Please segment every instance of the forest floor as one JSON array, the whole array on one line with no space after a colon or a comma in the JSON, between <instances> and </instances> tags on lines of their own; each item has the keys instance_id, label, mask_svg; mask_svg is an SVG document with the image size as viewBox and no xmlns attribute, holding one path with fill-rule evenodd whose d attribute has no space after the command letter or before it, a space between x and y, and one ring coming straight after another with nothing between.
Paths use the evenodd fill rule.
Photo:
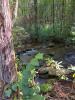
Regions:
<instances>
[{"instance_id":1,"label":"forest floor","mask_svg":"<svg viewBox=\"0 0 75 100\"><path fill-rule=\"evenodd\" d=\"M45 94L44 94L46 98L46 100L75 100L75 84L71 83L73 82L62 81L60 82L56 82L54 86L54 89L52 91Z\"/></svg>"}]
</instances>

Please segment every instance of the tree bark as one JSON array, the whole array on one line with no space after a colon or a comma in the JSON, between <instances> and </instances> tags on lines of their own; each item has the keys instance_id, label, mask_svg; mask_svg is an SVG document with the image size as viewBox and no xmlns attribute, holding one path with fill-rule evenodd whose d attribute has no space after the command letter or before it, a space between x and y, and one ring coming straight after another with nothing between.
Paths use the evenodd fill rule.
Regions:
<instances>
[{"instance_id":1,"label":"tree bark","mask_svg":"<svg viewBox=\"0 0 75 100\"><path fill-rule=\"evenodd\" d=\"M15 81L16 79L16 75L15 60L15 56L13 44L12 39L12 33L11 35L12 27L12 22L10 13L9 0L0 0L1 4L1 8L2 6L1 11L1 12L3 19L3 24L1 24L0 29L0 100L3 100L2 95L3 97L3 91L5 85L6 87L6 84L9 84ZM7 100L6 98L5 100Z\"/></svg>"}]
</instances>

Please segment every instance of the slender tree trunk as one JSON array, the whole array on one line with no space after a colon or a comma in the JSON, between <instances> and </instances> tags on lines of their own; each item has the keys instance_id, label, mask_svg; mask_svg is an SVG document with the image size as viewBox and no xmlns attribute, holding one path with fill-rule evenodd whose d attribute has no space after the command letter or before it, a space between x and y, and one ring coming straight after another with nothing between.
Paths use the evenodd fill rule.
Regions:
<instances>
[{"instance_id":1,"label":"slender tree trunk","mask_svg":"<svg viewBox=\"0 0 75 100\"><path fill-rule=\"evenodd\" d=\"M72 24L75 20L75 0L71 0L71 11L72 9L71 13L72 19Z\"/></svg>"},{"instance_id":2,"label":"slender tree trunk","mask_svg":"<svg viewBox=\"0 0 75 100\"><path fill-rule=\"evenodd\" d=\"M52 11L53 23L53 34L55 31L55 7L54 6L55 0L53 0Z\"/></svg>"},{"instance_id":3,"label":"slender tree trunk","mask_svg":"<svg viewBox=\"0 0 75 100\"><path fill-rule=\"evenodd\" d=\"M12 13L11 11L12 15L12 16L13 26L14 24L18 14L18 5L19 1L17 0L15 0L12 8L11 9Z\"/></svg>"},{"instance_id":4,"label":"slender tree trunk","mask_svg":"<svg viewBox=\"0 0 75 100\"><path fill-rule=\"evenodd\" d=\"M9 0L0 0L2 9L1 13L3 17L3 24L1 24L0 29L0 100L3 100L2 95L3 95L3 91L5 90L3 90L6 85L7 84L11 83L16 80L16 75L15 60L15 55L13 46L12 37L11 30L12 32L12 24L10 12L9 4ZM6 99L4 100L8 100L10 99Z\"/></svg>"},{"instance_id":5,"label":"slender tree trunk","mask_svg":"<svg viewBox=\"0 0 75 100\"><path fill-rule=\"evenodd\" d=\"M65 14L65 8L64 10L65 6L65 0L62 0L62 9L61 14L62 12L61 17L61 32L60 33L62 34L64 25L65 23L64 24L65 20L64 22L65 18L64 20Z\"/></svg>"},{"instance_id":6,"label":"slender tree trunk","mask_svg":"<svg viewBox=\"0 0 75 100\"><path fill-rule=\"evenodd\" d=\"M38 12L37 8L38 10L37 6L38 4L37 0L34 0L34 11L35 13L34 18L34 22L35 26L33 27L35 27L35 31L36 39L38 38Z\"/></svg>"},{"instance_id":7,"label":"slender tree trunk","mask_svg":"<svg viewBox=\"0 0 75 100\"><path fill-rule=\"evenodd\" d=\"M15 7L14 14L15 20L17 18L18 10L18 0L15 1Z\"/></svg>"}]
</instances>

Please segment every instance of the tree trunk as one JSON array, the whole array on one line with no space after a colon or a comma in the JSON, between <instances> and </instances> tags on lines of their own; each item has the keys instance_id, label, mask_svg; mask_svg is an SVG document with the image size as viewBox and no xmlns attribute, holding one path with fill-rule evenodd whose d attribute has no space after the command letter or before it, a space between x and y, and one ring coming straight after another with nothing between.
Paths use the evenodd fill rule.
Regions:
<instances>
[{"instance_id":1,"label":"tree trunk","mask_svg":"<svg viewBox=\"0 0 75 100\"><path fill-rule=\"evenodd\" d=\"M38 4L37 0L34 0L34 10L35 14L34 17L34 21L35 27L34 25L35 29L35 34L36 38L35 36L36 40L38 37L38 12L37 8Z\"/></svg>"},{"instance_id":2,"label":"tree trunk","mask_svg":"<svg viewBox=\"0 0 75 100\"><path fill-rule=\"evenodd\" d=\"M11 12L13 24L14 25L16 19L18 14L18 5L19 1L18 0L14 0L14 1L11 7Z\"/></svg>"},{"instance_id":3,"label":"tree trunk","mask_svg":"<svg viewBox=\"0 0 75 100\"><path fill-rule=\"evenodd\" d=\"M12 37L11 30L12 32L12 24L9 5L9 0L0 0L1 4L0 4L2 8L1 9L1 14L0 14L2 17L2 19L0 23L0 100L3 100L2 95L3 97L3 90L7 83L8 84L9 84L16 80L16 75L15 60L15 55L13 46ZM6 98L5 100L7 100Z\"/></svg>"},{"instance_id":4,"label":"tree trunk","mask_svg":"<svg viewBox=\"0 0 75 100\"><path fill-rule=\"evenodd\" d=\"M17 18L18 10L18 0L15 1L15 7L14 14L15 20Z\"/></svg>"}]
</instances>

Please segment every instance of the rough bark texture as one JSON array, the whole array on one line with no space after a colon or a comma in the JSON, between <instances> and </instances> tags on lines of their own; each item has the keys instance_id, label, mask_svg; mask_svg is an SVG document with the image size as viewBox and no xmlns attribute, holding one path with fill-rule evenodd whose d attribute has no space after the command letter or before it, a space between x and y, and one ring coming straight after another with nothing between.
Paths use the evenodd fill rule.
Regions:
<instances>
[{"instance_id":1,"label":"rough bark texture","mask_svg":"<svg viewBox=\"0 0 75 100\"><path fill-rule=\"evenodd\" d=\"M11 32L12 28L12 24L9 5L9 0L0 0L0 4L1 6L0 7L2 7L1 10L0 8L1 12L2 19L0 23L0 100L4 100L2 99L3 90L5 85L10 83L14 81L16 79L16 75L15 60L15 55L13 47L12 36ZM5 100L9 100L7 99L6 99Z\"/></svg>"}]
</instances>

